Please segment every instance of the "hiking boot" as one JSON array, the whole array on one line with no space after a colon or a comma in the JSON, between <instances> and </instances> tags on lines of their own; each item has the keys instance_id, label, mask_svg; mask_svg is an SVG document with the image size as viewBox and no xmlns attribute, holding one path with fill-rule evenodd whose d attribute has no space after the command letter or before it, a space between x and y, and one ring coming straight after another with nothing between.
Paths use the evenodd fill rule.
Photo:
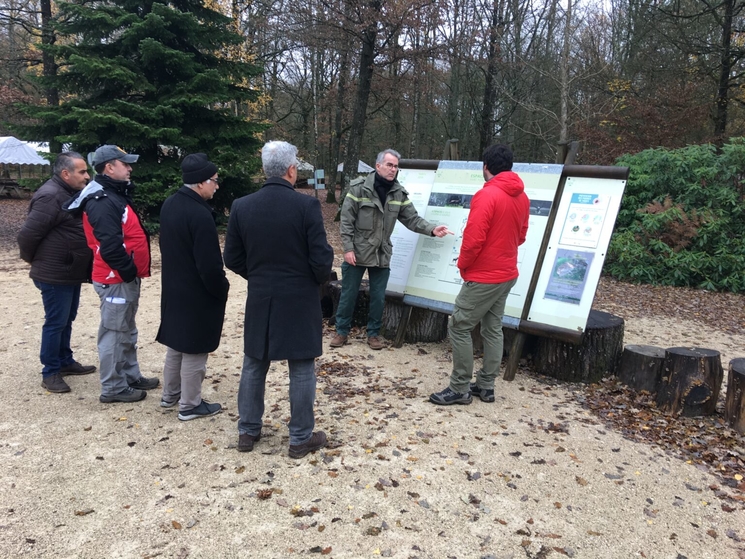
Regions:
<instances>
[{"instance_id":1,"label":"hiking boot","mask_svg":"<svg viewBox=\"0 0 745 559\"><path fill-rule=\"evenodd\" d=\"M74 361L68 365L61 368L60 373L62 376L73 375L83 375L90 374L96 371L96 366L91 365L87 366L83 365L76 361Z\"/></svg>"},{"instance_id":2,"label":"hiking boot","mask_svg":"<svg viewBox=\"0 0 745 559\"><path fill-rule=\"evenodd\" d=\"M384 341L378 336L370 336L367 340L369 347L374 350L381 350L386 347Z\"/></svg>"},{"instance_id":3,"label":"hiking boot","mask_svg":"<svg viewBox=\"0 0 745 559\"><path fill-rule=\"evenodd\" d=\"M347 335L339 334L337 333L332 339L329 344L331 348L336 348L344 346L347 342Z\"/></svg>"},{"instance_id":4,"label":"hiking boot","mask_svg":"<svg viewBox=\"0 0 745 559\"><path fill-rule=\"evenodd\" d=\"M222 406L217 403L208 403L202 400L198 406L190 410L180 411L177 418L182 421L187 421L199 418L212 416L222 412Z\"/></svg>"},{"instance_id":5,"label":"hiking boot","mask_svg":"<svg viewBox=\"0 0 745 559\"><path fill-rule=\"evenodd\" d=\"M491 403L495 402L494 389L485 389L481 388L475 383L470 383L470 394L473 396L479 396L483 402Z\"/></svg>"},{"instance_id":6,"label":"hiking boot","mask_svg":"<svg viewBox=\"0 0 745 559\"><path fill-rule=\"evenodd\" d=\"M326 446L327 442L326 434L322 431L318 431L313 433L309 440L302 444L289 446L289 457L291 458L298 459L303 457L309 453L320 449Z\"/></svg>"},{"instance_id":7,"label":"hiking boot","mask_svg":"<svg viewBox=\"0 0 745 559\"><path fill-rule=\"evenodd\" d=\"M108 396L102 395L98 398L101 403L129 403L143 400L148 395L145 391L130 387L117 394Z\"/></svg>"},{"instance_id":8,"label":"hiking boot","mask_svg":"<svg viewBox=\"0 0 745 559\"><path fill-rule=\"evenodd\" d=\"M41 386L51 393L66 393L71 391L71 389L63 379L61 374L54 374L43 378Z\"/></svg>"},{"instance_id":9,"label":"hiking boot","mask_svg":"<svg viewBox=\"0 0 745 559\"><path fill-rule=\"evenodd\" d=\"M440 405L445 405L460 404L467 405L472 403L472 397L470 393L463 394L454 392L448 387L440 392L431 394L429 398L430 402Z\"/></svg>"},{"instance_id":10,"label":"hiking boot","mask_svg":"<svg viewBox=\"0 0 745 559\"><path fill-rule=\"evenodd\" d=\"M160 407L165 408L171 408L175 406L179 402L180 398L180 393L179 393L174 396L173 395L173 400L169 400L164 397L162 397L160 403Z\"/></svg>"},{"instance_id":11,"label":"hiking boot","mask_svg":"<svg viewBox=\"0 0 745 559\"><path fill-rule=\"evenodd\" d=\"M261 437L261 432L257 435L243 434L239 434L239 439L237 449L240 452L248 452L252 451L255 443L259 441Z\"/></svg>"},{"instance_id":12,"label":"hiking boot","mask_svg":"<svg viewBox=\"0 0 745 559\"><path fill-rule=\"evenodd\" d=\"M159 379L155 377L149 378L143 376L133 383L129 383L129 387L134 389L141 390L149 390L158 387L160 383Z\"/></svg>"}]
</instances>

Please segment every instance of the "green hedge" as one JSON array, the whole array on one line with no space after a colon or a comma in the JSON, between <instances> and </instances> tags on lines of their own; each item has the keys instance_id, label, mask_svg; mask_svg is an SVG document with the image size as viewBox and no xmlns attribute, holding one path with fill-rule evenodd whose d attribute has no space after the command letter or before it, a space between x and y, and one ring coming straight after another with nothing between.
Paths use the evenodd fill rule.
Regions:
<instances>
[{"instance_id":1,"label":"green hedge","mask_svg":"<svg viewBox=\"0 0 745 559\"><path fill-rule=\"evenodd\" d=\"M653 149L621 157L616 164L630 167L630 174L604 269L606 273L620 280L658 285L687 286L711 290L745 292L745 138L736 138L718 150L713 145L691 146L677 150Z\"/></svg>"}]
</instances>

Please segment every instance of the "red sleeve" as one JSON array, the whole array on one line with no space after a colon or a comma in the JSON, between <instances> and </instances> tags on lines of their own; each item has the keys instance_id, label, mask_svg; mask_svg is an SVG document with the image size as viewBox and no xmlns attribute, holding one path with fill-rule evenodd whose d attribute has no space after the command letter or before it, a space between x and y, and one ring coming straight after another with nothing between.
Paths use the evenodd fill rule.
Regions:
<instances>
[{"instance_id":1,"label":"red sleeve","mask_svg":"<svg viewBox=\"0 0 745 559\"><path fill-rule=\"evenodd\" d=\"M484 196L484 190L482 189L473 196L470 212L463 236L460 253L458 259L457 265L461 272L470 267L477 259L484 245L490 225L493 212L493 206L489 198Z\"/></svg>"}]
</instances>

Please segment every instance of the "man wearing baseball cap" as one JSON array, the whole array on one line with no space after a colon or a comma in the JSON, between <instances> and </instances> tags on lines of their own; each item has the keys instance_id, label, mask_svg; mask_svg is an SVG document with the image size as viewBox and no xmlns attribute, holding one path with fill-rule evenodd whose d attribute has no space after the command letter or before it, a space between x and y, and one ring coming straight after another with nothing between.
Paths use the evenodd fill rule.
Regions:
<instances>
[{"instance_id":1,"label":"man wearing baseball cap","mask_svg":"<svg viewBox=\"0 0 745 559\"><path fill-rule=\"evenodd\" d=\"M224 269L218 235L212 208L208 203L218 188L218 167L203 153L186 155L181 164L183 187L165 201L161 210L159 239L162 265L161 320L156 340L166 346L161 407L169 408L179 404L178 420L185 421L211 416L221 412L221 404L204 402L201 395L208 355L219 347L229 287Z\"/></svg>"},{"instance_id":2,"label":"man wearing baseball cap","mask_svg":"<svg viewBox=\"0 0 745 559\"><path fill-rule=\"evenodd\" d=\"M68 206L69 211L83 211L83 224L88 245L94 253L92 277L94 288L101 301L101 321L98 333L101 391L100 402L105 403L140 401L146 397L146 391L159 386L159 379L142 377L136 351L138 334L135 318L139 303L141 278L150 276L150 253L149 238L132 206L132 192L135 186L130 180L131 164L136 162L140 156L127 153L115 145L103 145L87 157L97 175Z\"/></svg>"}]
</instances>

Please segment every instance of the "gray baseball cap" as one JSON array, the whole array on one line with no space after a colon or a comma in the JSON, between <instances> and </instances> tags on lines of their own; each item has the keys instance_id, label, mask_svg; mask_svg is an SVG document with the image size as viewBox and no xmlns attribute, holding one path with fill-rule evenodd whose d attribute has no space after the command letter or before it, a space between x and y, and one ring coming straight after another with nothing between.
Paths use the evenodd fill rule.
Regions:
<instances>
[{"instance_id":1,"label":"gray baseball cap","mask_svg":"<svg viewBox=\"0 0 745 559\"><path fill-rule=\"evenodd\" d=\"M123 150L117 146L113 145L103 145L94 152L88 154L88 163L93 167L112 160L119 160L129 164L134 163L138 161L139 155L132 154L128 154Z\"/></svg>"}]
</instances>

